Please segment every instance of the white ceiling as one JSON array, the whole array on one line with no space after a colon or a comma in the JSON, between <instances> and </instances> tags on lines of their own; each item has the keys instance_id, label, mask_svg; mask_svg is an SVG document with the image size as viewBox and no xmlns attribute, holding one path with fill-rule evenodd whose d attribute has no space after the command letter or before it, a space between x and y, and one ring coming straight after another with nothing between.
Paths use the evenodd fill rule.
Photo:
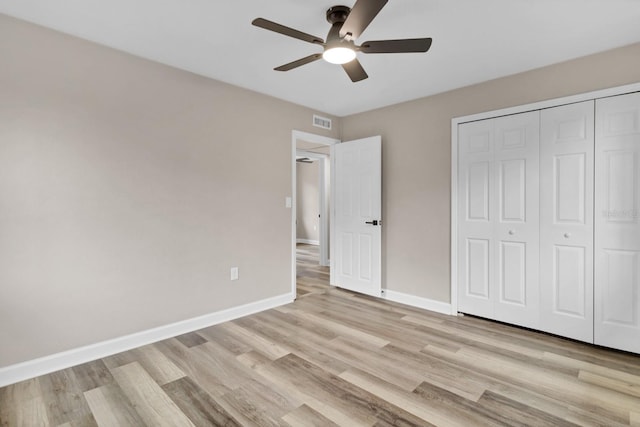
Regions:
<instances>
[{"instance_id":1,"label":"white ceiling","mask_svg":"<svg viewBox=\"0 0 640 427\"><path fill-rule=\"evenodd\" d=\"M370 78L353 84L340 67L319 61L285 73L273 71L274 67L319 51L320 47L251 26L253 18L262 17L325 39L329 26L325 19L325 10L337 4L352 6L355 0L21 0L0 0L0 12L156 61L333 114L343 116L429 95L640 41L640 0L391 0L358 41L405 38L432 37L435 41L427 54L358 55Z\"/></svg>"}]
</instances>

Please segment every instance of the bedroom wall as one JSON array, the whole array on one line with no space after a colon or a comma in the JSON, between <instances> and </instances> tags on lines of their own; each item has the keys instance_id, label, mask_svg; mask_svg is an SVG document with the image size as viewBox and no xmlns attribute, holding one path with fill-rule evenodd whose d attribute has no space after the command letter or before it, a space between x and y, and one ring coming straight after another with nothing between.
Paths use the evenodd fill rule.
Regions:
<instances>
[{"instance_id":1,"label":"bedroom wall","mask_svg":"<svg viewBox=\"0 0 640 427\"><path fill-rule=\"evenodd\" d=\"M373 135L381 135L383 143L383 287L398 292L442 302L450 302L450 226L451 118L632 83L640 82L640 43L625 47L494 80L425 98L343 118L342 140L346 141Z\"/></svg>"},{"instance_id":2,"label":"bedroom wall","mask_svg":"<svg viewBox=\"0 0 640 427\"><path fill-rule=\"evenodd\" d=\"M297 239L301 239L309 241L319 241L319 216L320 212L319 199L320 186L319 185L319 160L312 163L296 163L297 174L296 175L297 183L296 187L297 193L296 205L297 209L297 222L296 226L297 230Z\"/></svg>"},{"instance_id":3,"label":"bedroom wall","mask_svg":"<svg viewBox=\"0 0 640 427\"><path fill-rule=\"evenodd\" d=\"M295 129L322 134L322 130L311 127L312 110L181 71L0 15L0 258L0 368L17 363L291 292L291 210L285 207L285 197L291 195L291 131ZM229 281L230 267L239 266L240 281ZM337 138L336 131L323 134Z\"/></svg>"}]
</instances>

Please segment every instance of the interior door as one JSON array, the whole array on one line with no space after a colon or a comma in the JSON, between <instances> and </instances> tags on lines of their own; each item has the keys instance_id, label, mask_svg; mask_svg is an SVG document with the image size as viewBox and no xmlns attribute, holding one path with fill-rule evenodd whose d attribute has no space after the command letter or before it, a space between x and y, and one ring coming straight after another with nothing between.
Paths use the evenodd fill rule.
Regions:
<instances>
[{"instance_id":1,"label":"interior door","mask_svg":"<svg viewBox=\"0 0 640 427\"><path fill-rule=\"evenodd\" d=\"M594 340L597 344L640 353L640 93L636 93L596 100L596 143L595 248L595 305Z\"/></svg>"},{"instance_id":2,"label":"interior door","mask_svg":"<svg viewBox=\"0 0 640 427\"><path fill-rule=\"evenodd\" d=\"M331 258L330 281L332 285L357 292L381 297L381 136L376 136L354 141L344 142L331 147L332 200L331 204L332 216Z\"/></svg>"},{"instance_id":3,"label":"interior door","mask_svg":"<svg viewBox=\"0 0 640 427\"><path fill-rule=\"evenodd\" d=\"M539 112L531 112L461 124L458 130L458 224L458 309L462 312L529 327L536 328L539 316L538 257L539 226L538 203Z\"/></svg>"},{"instance_id":4,"label":"interior door","mask_svg":"<svg viewBox=\"0 0 640 427\"><path fill-rule=\"evenodd\" d=\"M593 342L593 242L594 128L594 100L542 110L541 123L541 142L540 175L541 197L540 203L541 221L540 238L541 330L588 342Z\"/></svg>"},{"instance_id":5,"label":"interior door","mask_svg":"<svg viewBox=\"0 0 640 427\"><path fill-rule=\"evenodd\" d=\"M539 224L539 151L540 112L534 111L495 118L495 141L494 146L496 199L496 220L494 224L495 248L496 259L495 264L496 271L493 292L495 296L495 319L502 321L532 328L537 328L539 323Z\"/></svg>"},{"instance_id":6,"label":"interior door","mask_svg":"<svg viewBox=\"0 0 640 427\"><path fill-rule=\"evenodd\" d=\"M496 213L494 175L494 119L459 124L458 158L459 184L457 193L458 203L458 278L459 294L458 311L488 318L494 318L494 299L491 285L495 280L493 261L495 257L494 220Z\"/></svg>"}]
</instances>

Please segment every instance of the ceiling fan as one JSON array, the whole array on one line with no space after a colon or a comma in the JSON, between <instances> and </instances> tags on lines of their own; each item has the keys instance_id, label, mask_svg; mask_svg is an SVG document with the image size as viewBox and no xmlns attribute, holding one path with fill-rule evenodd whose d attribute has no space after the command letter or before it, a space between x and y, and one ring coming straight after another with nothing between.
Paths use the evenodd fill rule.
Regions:
<instances>
[{"instance_id":1,"label":"ceiling fan","mask_svg":"<svg viewBox=\"0 0 640 427\"><path fill-rule=\"evenodd\" d=\"M341 65L354 83L369 77L356 57L358 51L366 54L383 53L396 53L427 52L432 44L432 38L424 38L393 40L369 41L363 43L359 46L354 42L374 19L389 0L357 0L352 9L346 6L334 6L327 10L326 15L327 21L332 24L326 40L285 26L262 18L256 19L251 23L255 26L324 47L323 53L316 53L273 69L277 71L288 71L323 58L328 62Z\"/></svg>"}]
</instances>

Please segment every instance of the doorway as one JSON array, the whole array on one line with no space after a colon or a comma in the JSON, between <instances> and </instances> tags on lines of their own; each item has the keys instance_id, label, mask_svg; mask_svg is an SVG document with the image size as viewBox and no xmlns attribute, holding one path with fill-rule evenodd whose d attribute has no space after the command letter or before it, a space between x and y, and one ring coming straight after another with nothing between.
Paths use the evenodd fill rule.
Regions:
<instances>
[{"instance_id":1,"label":"doorway","mask_svg":"<svg viewBox=\"0 0 640 427\"><path fill-rule=\"evenodd\" d=\"M330 186L329 159L330 147L340 142L339 140L314 134L293 130L292 135L292 239L291 249L292 255L292 294L295 299L297 295L297 277L298 273L297 260L298 229L297 225L298 191L297 177L298 159L306 159L310 162L318 162L318 206L319 210L317 243L318 267L330 267L330 253L329 196ZM304 267L304 271L310 271L308 261ZM311 249L311 254L317 251L313 248L307 248L307 252Z\"/></svg>"}]
</instances>

